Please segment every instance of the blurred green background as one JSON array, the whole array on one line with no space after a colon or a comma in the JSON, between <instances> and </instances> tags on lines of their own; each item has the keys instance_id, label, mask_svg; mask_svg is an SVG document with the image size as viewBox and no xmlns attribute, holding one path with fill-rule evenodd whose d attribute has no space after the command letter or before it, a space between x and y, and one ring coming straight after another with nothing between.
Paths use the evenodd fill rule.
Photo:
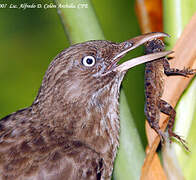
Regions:
<instances>
[{"instance_id":1,"label":"blurred green background","mask_svg":"<svg viewBox=\"0 0 196 180\"><path fill-rule=\"evenodd\" d=\"M0 92L0 118L21 108L31 105L37 93L44 74L49 64L58 53L69 46L69 43L66 37L59 17L55 8L47 9L42 8L40 9L29 9L24 10L20 9L12 9L8 7L4 9L0 9L0 38L1 36L0 47L1 51L0 56L0 81L1 85ZM96 1L92 1L101 26L103 29L106 39L116 42L120 42L131 38L140 34L139 28L134 9L134 1L127 0L123 0L123 2L116 0L102 0ZM124 80L123 86L128 95L131 100L129 104L137 126L145 146L146 142L144 127L144 115L143 111L144 101L144 91L143 74L144 65L139 66L134 68L129 72ZM126 59L143 54L141 46L125 57ZM24 1L21 3L49 4L53 1L32 1ZM0 2L8 5L12 4L22 4L18 1L9 1L5 0Z\"/></svg>"},{"instance_id":2,"label":"blurred green background","mask_svg":"<svg viewBox=\"0 0 196 180\"><path fill-rule=\"evenodd\" d=\"M30 106L36 96L45 72L49 64L57 54L70 45L65 33L59 17L55 8L47 9L32 9L28 8L24 10L20 9L12 9L8 7L12 4L19 5L24 3L33 4L54 4L53 0L26 0L22 1L18 0L0 0L0 6L7 4L7 8L0 8L0 118L25 107ZM116 160L123 159L128 164L120 162L116 164L121 168L116 168L116 178L121 170L122 177L129 177L133 174L137 174L137 179L139 179L140 168L143 162L145 148L146 144L144 106L144 65L140 65L130 70L124 79L123 83L123 87L126 97L122 96L125 104L122 115L123 113L131 124L125 124L125 126L132 126L132 132L126 132L127 129L122 126L124 134L124 145L121 140L122 150L132 153L131 155L120 153ZM100 25L104 33L105 39L116 42L120 42L141 34L135 13L134 4L135 0L91 0L92 4L99 20ZM171 49L176 40L180 35L185 25L196 10L196 0L169 0L171 1L164 0L164 31L173 36L169 39L170 43L167 42L169 49ZM195 126L192 122L196 119L195 111L196 113L195 95L196 81L194 80L191 87L186 91L177 108L177 122L187 132L192 152L196 151L196 147L194 142L195 136ZM194 167L195 159L194 153L188 154L181 148L181 152L177 151L177 155L184 174L189 179L195 179ZM140 143L140 139L143 146L141 152L135 142L130 147L125 136L126 134L132 142L135 137L134 133L141 137L137 142ZM128 54L123 60L143 54L143 50L141 46ZM183 122L186 122L186 126L178 121L183 116ZM142 155L140 156L133 154L133 149ZM91 24L87 25L89 26L84 25L83 29L87 29ZM127 172L130 176L123 172L127 166ZM140 165L137 166L135 161L138 161ZM135 124L132 124L131 119L133 119ZM129 168L133 171L129 173ZM190 127L186 127L188 123ZM189 166L186 165L189 161Z\"/></svg>"}]
</instances>

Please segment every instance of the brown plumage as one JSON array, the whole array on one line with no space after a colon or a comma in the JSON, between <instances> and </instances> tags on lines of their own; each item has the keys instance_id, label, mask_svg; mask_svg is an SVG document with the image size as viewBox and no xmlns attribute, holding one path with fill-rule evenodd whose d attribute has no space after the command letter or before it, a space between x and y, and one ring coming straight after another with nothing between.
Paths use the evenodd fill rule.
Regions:
<instances>
[{"instance_id":1,"label":"brown plumage","mask_svg":"<svg viewBox=\"0 0 196 180\"><path fill-rule=\"evenodd\" d=\"M140 36L121 43L113 43L108 41L96 40L74 45L63 51L52 61L44 77L41 87L35 100L30 107L18 111L3 118L0 122L0 179L7 179L22 180L27 179L60 180L67 179L71 180L94 179L110 179L113 168L113 163L117 152L120 125L118 111L118 101L120 84L127 70L132 67L138 64L167 55L171 52L163 52L134 59L117 66L117 63L127 52L149 40L166 35L162 33L153 33Z\"/></svg>"}]
</instances>

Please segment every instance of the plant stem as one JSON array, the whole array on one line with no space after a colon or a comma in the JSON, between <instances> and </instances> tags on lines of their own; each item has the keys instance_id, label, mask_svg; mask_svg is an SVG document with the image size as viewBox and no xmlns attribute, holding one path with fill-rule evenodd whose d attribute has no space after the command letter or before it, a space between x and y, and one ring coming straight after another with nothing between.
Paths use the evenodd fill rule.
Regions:
<instances>
[{"instance_id":1,"label":"plant stem","mask_svg":"<svg viewBox=\"0 0 196 180\"><path fill-rule=\"evenodd\" d=\"M164 26L164 32L168 33L171 37L166 39L167 47L169 49L173 48L174 45L176 41L180 36L182 32L183 29L182 24L182 0L164 0L164 22L163 20Z\"/></svg>"},{"instance_id":2,"label":"plant stem","mask_svg":"<svg viewBox=\"0 0 196 180\"><path fill-rule=\"evenodd\" d=\"M84 41L100 39L104 39L104 36L101 28L98 22L93 8L90 1L88 0L60 0L56 0L57 6L61 7L61 5L68 5L74 7L72 8L58 8L59 17L60 15L65 30L68 36L69 40L71 44L79 43ZM83 9L82 7L83 4Z\"/></svg>"}]
</instances>

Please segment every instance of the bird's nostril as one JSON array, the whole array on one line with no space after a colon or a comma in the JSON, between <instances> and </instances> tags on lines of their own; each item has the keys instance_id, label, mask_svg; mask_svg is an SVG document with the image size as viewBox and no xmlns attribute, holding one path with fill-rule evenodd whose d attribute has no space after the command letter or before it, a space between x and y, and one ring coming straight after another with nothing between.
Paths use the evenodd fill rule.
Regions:
<instances>
[{"instance_id":1,"label":"bird's nostril","mask_svg":"<svg viewBox=\"0 0 196 180\"><path fill-rule=\"evenodd\" d=\"M133 46L133 42L129 41L131 42L125 42L124 48L126 49Z\"/></svg>"}]
</instances>

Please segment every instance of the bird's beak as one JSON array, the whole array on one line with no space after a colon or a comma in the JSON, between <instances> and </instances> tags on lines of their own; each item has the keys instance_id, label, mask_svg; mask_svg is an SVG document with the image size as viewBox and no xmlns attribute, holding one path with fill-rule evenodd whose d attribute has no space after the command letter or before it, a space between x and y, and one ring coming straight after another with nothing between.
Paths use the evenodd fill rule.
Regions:
<instances>
[{"instance_id":1,"label":"bird's beak","mask_svg":"<svg viewBox=\"0 0 196 180\"><path fill-rule=\"evenodd\" d=\"M143 44L146 42L156 38L165 37L169 37L169 35L165 33L157 32L153 32L155 33L149 33L141 35L126 41L119 44L120 50L120 52L114 57L112 62L115 64L126 54L130 51ZM146 55L131 59L115 67L113 70L114 71L122 72L127 70L137 65L148 62L153 60L158 59L172 53L174 51L162 51L164 52L159 52Z\"/></svg>"}]
</instances>

